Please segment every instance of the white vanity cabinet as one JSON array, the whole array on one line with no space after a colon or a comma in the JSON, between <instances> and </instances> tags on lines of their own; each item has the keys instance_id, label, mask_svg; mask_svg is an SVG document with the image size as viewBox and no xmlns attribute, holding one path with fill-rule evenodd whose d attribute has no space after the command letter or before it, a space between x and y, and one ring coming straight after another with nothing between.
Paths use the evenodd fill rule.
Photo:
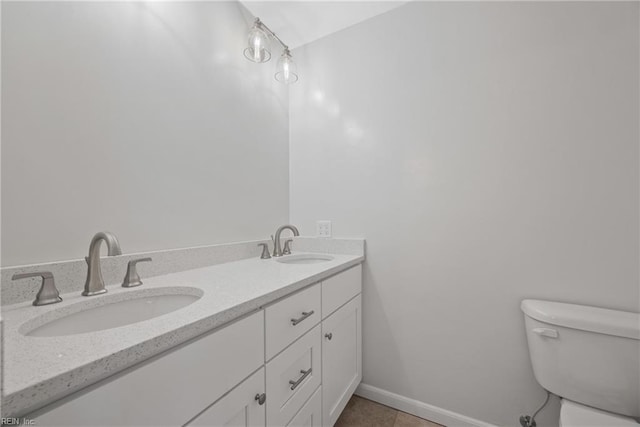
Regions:
<instances>
[{"instance_id":1,"label":"white vanity cabinet","mask_svg":"<svg viewBox=\"0 0 640 427\"><path fill-rule=\"evenodd\" d=\"M181 426L310 427L333 426L361 379L361 265L349 269L287 296L253 313L72 394L29 415L39 426Z\"/></svg>"},{"instance_id":2,"label":"white vanity cabinet","mask_svg":"<svg viewBox=\"0 0 640 427\"><path fill-rule=\"evenodd\" d=\"M267 361L267 426L273 426L333 426L360 382L362 377L361 289L362 285L361 266L357 265L284 299L266 308L266 339L267 357L283 348L282 352ZM292 319L301 320L296 325L292 325ZM321 316L316 316L317 306L321 311ZM302 377L310 370L307 377Z\"/></svg>"}]
</instances>

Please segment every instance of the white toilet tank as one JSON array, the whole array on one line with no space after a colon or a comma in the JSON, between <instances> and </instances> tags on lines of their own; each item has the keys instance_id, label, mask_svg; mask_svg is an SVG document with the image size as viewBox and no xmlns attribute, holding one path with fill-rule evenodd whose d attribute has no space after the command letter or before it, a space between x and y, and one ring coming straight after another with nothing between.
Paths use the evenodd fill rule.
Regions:
<instances>
[{"instance_id":1,"label":"white toilet tank","mask_svg":"<svg viewBox=\"0 0 640 427\"><path fill-rule=\"evenodd\" d=\"M640 417L640 314L572 304L534 300L524 300L521 305L525 318L526 333L532 365L536 379L545 389L564 398L607 411L636 418Z\"/></svg>"}]
</instances>

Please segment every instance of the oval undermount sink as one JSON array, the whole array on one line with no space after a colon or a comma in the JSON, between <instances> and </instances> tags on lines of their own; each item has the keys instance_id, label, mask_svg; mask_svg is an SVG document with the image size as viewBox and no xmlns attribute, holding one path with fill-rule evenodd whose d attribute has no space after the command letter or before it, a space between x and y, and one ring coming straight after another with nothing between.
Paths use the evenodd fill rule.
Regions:
<instances>
[{"instance_id":1,"label":"oval undermount sink","mask_svg":"<svg viewBox=\"0 0 640 427\"><path fill-rule=\"evenodd\" d=\"M333 260L334 258L333 256L321 254L299 254L295 255L291 255L276 259L276 261L281 263L288 264L312 264L321 263Z\"/></svg>"},{"instance_id":2,"label":"oval undermount sink","mask_svg":"<svg viewBox=\"0 0 640 427\"><path fill-rule=\"evenodd\" d=\"M204 293L200 289L188 287L174 287L172 288L153 288L96 297L90 299L53 310L22 325L20 332L24 335L36 337L47 337L62 336L106 330L136 323L147 320L182 309L200 299Z\"/></svg>"}]
</instances>

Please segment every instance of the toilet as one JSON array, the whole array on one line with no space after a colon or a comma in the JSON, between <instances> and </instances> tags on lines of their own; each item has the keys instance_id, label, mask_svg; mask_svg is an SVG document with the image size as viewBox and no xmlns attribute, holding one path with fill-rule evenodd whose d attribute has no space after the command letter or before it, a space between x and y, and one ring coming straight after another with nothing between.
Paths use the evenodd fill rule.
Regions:
<instances>
[{"instance_id":1,"label":"toilet","mask_svg":"<svg viewBox=\"0 0 640 427\"><path fill-rule=\"evenodd\" d=\"M640 412L640 314L594 307L539 300L525 300L520 304L525 318L526 335L535 378L541 386L550 392L561 397L561 410L559 423L560 427L588 427L639 426Z\"/></svg>"}]
</instances>

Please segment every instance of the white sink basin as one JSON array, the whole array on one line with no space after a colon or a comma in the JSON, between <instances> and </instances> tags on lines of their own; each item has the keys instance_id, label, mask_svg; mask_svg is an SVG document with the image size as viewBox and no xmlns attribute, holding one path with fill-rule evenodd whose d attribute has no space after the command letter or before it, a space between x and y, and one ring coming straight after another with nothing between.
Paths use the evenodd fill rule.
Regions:
<instances>
[{"instance_id":1,"label":"white sink basin","mask_svg":"<svg viewBox=\"0 0 640 427\"><path fill-rule=\"evenodd\" d=\"M115 328L140 322L170 313L185 307L197 301L203 294L203 290L187 287L173 287L169 288L153 288L96 297L91 297L84 301L55 309L22 325L20 332L24 335L36 337L47 337L71 335Z\"/></svg>"},{"instance_id":2,"label":"white sink basin","mask_svg":"<svg viewBox=\"0 0 640 427\"><path fill-rule=\"evenodd\" d=\"M299 254L295 255L290 255L275 259L278 262L286 264L312 264L321 263L333 260L334 258L333 256L320 254Z\"/></svg>"}]
</instances>

